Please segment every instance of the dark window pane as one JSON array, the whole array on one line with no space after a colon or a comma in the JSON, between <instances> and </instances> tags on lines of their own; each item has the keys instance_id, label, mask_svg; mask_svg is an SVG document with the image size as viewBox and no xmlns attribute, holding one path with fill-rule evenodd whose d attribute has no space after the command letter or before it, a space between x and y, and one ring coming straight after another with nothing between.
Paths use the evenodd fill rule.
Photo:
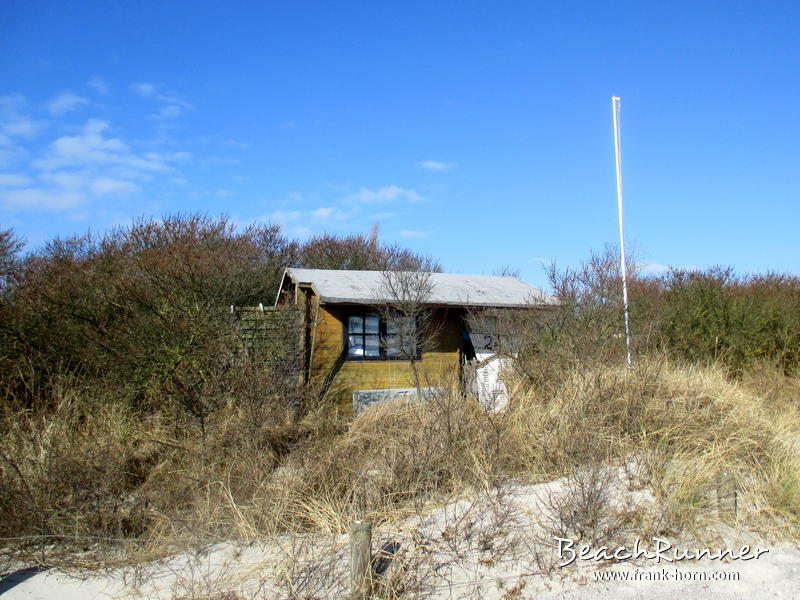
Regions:
<instances>
[{"instance_id":1,"label":"dark window pane","mask_svg":"<svg viewBox=\"0 0 800 600\"><path fill-rule=\"evenodd\" d=\"M372 356L376 357L380 355L379 335L365 335L364 340L365 340L364 353L365 356Z\"/></svg>"},{"instance_id":2,"label":"dark window pane","mask_svg":"<svg viewBox=\"0 0 800 600\"><path fill-rule=\"evenodd\" d=\"M386 353L387 357L397 357L401 356L400 343L398 337L394 335L387 335L385 340L386 346Z\"/></svg>"},{"instance_id":3,"label":"dark window pane","mask_svg":"<svg viewBox=\"0 0 800 600\"><path fill-rule=\"evenodd\" d=\"M350 335L348 341L348 356L363 356L364 354L363 336L359 335Z\"/></svg>"},{"instance_id":4,"label":"dark window pane","mask_svg":"<svg viewBox=\"0 0 800 600\"><path fill-rule=\"evenodd\" d=\"M369 315L364 317L365 325L365 333L371 334L375 334L379 333L379 317L374 315Z\"/></svg>"},{"instance_id":5,"label":"dark window pane","mask_svg":"<svg viewBox=\"0 0 800 600\"><path fill-rule=\"evenodd\" d=\"M348 320L348 329L349 333L363 333L363 318L360 314L356 316L350 316Z\"/></svg>"},{"instance_id":6,"label":"dark window pane","mask_svg":"<svg viewBox=\"0 0 800 600\"><path fill-rule=\"evenodd\" d=\"M416 321L412 318L398 315L385 320L378 315L370 314L349 315L347 321L348 333L348 346L347 355L354 358L361 357L402 359L413 357L416 353ZM385 335L381 335L381 331L385 331Z\"/></svg>"}]
</instances>

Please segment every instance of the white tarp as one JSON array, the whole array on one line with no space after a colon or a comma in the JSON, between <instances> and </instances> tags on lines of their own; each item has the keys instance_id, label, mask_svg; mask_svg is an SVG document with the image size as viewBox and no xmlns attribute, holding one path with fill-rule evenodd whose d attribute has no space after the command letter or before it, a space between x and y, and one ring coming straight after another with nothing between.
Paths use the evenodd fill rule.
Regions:
<instances>
[{"instance_id":1,"label":"white tarp","mask_svg":"<svg viewBox=\"0 0 800 600\"><path fill-rule=\"evenodd\" d=\"M504 408L508 402L508 392L505 382L501 380L502 373L509 367L512 359L502 358L493 353L476 353L477 366L476 371L476 382L478 398L485 410L495 412Z\"/></svg>"},{"instance_id":2,"label":"white tarp","mask_svg":"<svg viewBox=\"0 0 800 600\"><path fill-rule=\"evenodd\" d=\"M435 387L425 387L419 389L413 388L376 389L372 390L357 390L353 391L353 414L357 414L366 407L376 402L399 399L405 399L411 401L417 400L420 396L424 399L430 399L433 395L444 393L444 389Z\"/></svg>"}]
</instances>

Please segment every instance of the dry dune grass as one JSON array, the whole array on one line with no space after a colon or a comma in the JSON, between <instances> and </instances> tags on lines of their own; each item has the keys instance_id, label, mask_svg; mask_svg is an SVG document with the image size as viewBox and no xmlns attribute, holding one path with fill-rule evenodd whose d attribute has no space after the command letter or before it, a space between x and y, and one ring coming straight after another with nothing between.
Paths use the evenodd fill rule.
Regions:
<instances>
[{"instance_id":1,"label":"dry dune grass","mask_svg":"<svg viewBox=\"0 0 800 600\"><path fill-rule=\"evenodd\" d=\"M715 495L721 473L731 474L739 490L738 524L775 537L796 537L800 520L800 474L798 405L792 394L735 382L713 367L681 366L661 358L643 361L633 370L611 367L565 372L560 381L542 390L520 381L513 383L509 409L497 415L484 413L475 402L452 390L425 403L386 403L370 407L351 423L332 421L323 412L298 423L279 407L256 413L231 404L218 412L206 438L178 424L174 415L157 415L144 419L110 402L90 407L67 393L51 415L8 419L1 438L3 535L50 533L105 536L149 541L128 547L166 553L194 541L253 538L300 531L344 532L355 517L387 524L459 495L492 488L511 479L534 482L551 480L592 464L624 465L640 486L651 489L661 509L657 517L638 524L644 533L698 531L717 518Z\"/></svg>"},{"instance_id":2,"label":"dry dune grass","mask_svg":"<svg viewBox=\"0 0 800 600\"><path fill-rule=\"evenodd\" d=\"M714 507L711 501L722 473L732 473L741 494L746 524L768 531L785 531L788 524L795 532L800 509L796 474L800 465L794 442L800 430L797 405L773 396L759 395L726 378L723 370L711 367L681 366L663 360L643 361L632 371L622 368L604 368L588 372L572 372L550 398L537 398L536 393L524 394L510 416L515 422L511 429L521 433L511 438L520 445L515 453L523 463L519 468L548 475L567 472L579 463L598 461L628 461L644 484L650 488L663 505L665 525L676 531L700 525Z\"/></svg>"}]
</instances>

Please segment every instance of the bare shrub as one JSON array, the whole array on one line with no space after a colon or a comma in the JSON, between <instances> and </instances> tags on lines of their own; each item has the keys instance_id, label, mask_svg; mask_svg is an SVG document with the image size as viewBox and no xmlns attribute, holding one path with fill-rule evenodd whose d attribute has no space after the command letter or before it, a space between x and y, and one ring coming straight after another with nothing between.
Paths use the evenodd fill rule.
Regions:
<instances>
[{"instance_id":1,"label":"bare shrub","mask_svg":"<svg viewBox=\"0 0 800 600\"><path fill-rule=\"evenodd\" d=\"M610 546L617 542L631 520L631 513L615 501L614 494L620 493L621 485L613 468L601 463L593 462L588 465L575 471L566 477L563 489L549 492L544 500L545 516L545 527L552 536L589 544L601 543Z\"/></svg>"},{"instance_id":2,"label":"bare shrub","mask_svg":"<svg viewBox=\"0 0 800 600\"><path fill-rule=\"evenodd\" d=\"M394 244L381 244L377 238L377 230L371 235L356 234L340 237L330 234L322 234L313 236L302 245L299 251L299 265L309 268L355 270L441 272L441 267L437 261L428 256L421 256Z\"/></svg>"}]
</instances>

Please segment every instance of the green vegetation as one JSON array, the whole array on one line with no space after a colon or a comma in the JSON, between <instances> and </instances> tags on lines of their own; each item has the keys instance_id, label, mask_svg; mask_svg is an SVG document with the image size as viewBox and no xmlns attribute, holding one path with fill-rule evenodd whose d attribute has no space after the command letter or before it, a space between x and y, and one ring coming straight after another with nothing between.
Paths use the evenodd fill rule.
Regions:
<instances>
[{"instance_id":1,"label":"green vegetation","mask_svg":"<svg viewBox=\"0 0 800 600\"><path fill-rule=\"evenodd\" d=\"M100 237L85 236L55 241L26 257L12 232L0 233L0 393L0 537L46 534L107 536L149 542L164 552L172 538L219 539L245 538L291 531L341 531L356 517L387 523L429 502L467 490L488 489L512 478L543 482L595 463L636 465L637 476L658 500L663 512L636 522L643 532L678 532L702 526L714 512L708 497L720 473L734 473L743 495L740 523L777 535L794 536L800 523L799 459L797 454L800 333L800 281L775 274L740 279L725 270L632 279L632 318L637 365L625 370L618 277L612 252L592 257L579 268L549 271L560 306L551 311L514 313L511 327L500 313L495 336L517 355L518 372L510 381L510 408L499 414L487 414L455 384L429 403L374 406L350 423L331 418L319 390L287 387L287 377L256 352L242 350L229 307L271 304L284 266L418 270L439 269L433 261L366 236L322 236L302 243L285 239L277 226L237 230L225 219L180 215L160 221L143 221Z\"/></svg>"}]
</instances>

